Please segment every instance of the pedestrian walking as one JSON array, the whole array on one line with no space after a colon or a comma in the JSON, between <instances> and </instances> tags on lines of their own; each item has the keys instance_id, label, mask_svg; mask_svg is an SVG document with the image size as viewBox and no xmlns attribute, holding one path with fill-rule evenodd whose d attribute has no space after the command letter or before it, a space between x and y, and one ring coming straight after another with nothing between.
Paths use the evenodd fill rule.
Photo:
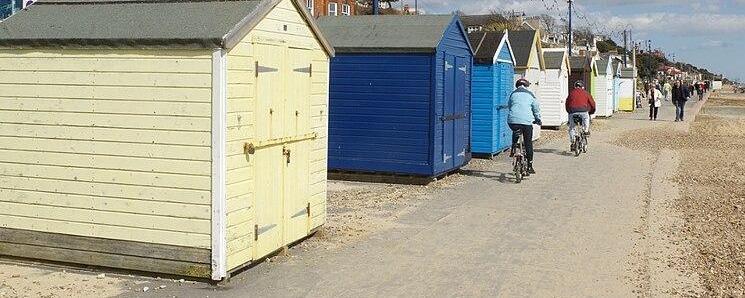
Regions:
<instances>
[{"instance_id":1,"label":"pedestrian walking","mask_svg":"<svg viewBox=\"0 0 745 298\"><path fill-rule=\"evenodd\" d=\"M674 104L676 108L676 117L675 122L684 121L684 111L685 105L690 96L690 91L687 85L680 81L676 81L674 86L672 90L672 99Z\"/></svg>"},{"instance_id":2,"label":"pedestrian walking","mask_svg":"<svg viewBox=\"0 0 745 298\"><path fill-rule=\"evenodd\" d=\"M649 119L652 121L657 121L659 109L662 105L662 98L663 96L661 92L653 82L649 87L649 91L647 95L649 105L650 109Z\"/></svg>"},{"instance_id":3,"label":"pedestrian walking","mask_svg":"<svg viewBox=\"0 0 745 298\"><path fill-rule=\"evenodd\" d=\"M673 86L671 85L669 81L666 81L663 86L663 93L665 101L670 101L672 97L672 92Z\"/></svg>"}]
</instances>

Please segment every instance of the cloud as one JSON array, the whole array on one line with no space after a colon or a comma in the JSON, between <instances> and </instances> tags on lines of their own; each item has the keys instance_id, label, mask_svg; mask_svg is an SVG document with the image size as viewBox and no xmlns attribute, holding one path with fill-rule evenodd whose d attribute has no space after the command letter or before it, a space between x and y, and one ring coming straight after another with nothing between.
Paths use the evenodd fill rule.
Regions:
<instances>
[{"instance_id":1,"label":"cloud","mask_svg":"<svg viewBox=\"0 0 745 298\"><path fill-rule=\"evenodd\" d=\"M703 48L727 48L733 45L729 42L720 40L710 40L699 44L699 48L705 49Z\"/></svg>"},{"instance_id":2,"label":"cloud","mask_svg":"<svg viewBox=\"0 0 745 298\"><path fill-rule=\"evenodd\" d=\"M643 32L648 33L652 32L677 35L702 35L732 33L745 33L745 15L732 15L712 13L697 13L693 14L669 13L654 13L619 16L612 16L607 19L607 23L612 26L621 26L628 24L634 29Z\"/></svg>"}]
</instances>

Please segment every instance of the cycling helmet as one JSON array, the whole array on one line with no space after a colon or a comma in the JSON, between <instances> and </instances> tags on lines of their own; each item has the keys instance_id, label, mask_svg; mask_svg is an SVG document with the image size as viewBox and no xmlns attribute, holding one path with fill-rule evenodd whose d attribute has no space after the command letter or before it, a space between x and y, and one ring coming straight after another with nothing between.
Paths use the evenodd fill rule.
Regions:
<instances>
[{"instance_id":1,"label":"cycling helmet","mask_svg":"<svg viewBox=\"0 0 745 298\"><path fill-rule=\"evenodd\" d=\"M575 87L584 88L585 86L584 82L581 80L577 80L579 81L576 81L574 85Z\"/></svg>"},{"instance_id":2,"label":"cycling helmet","mask_svg":"<svg viewBox=\"0 0 745 298\"><path fill-rule=\"evenodd\" d=\"M531 85L529 81L523 78L520 79L519 78L515 84L515 86L516 88L522 86L527 88L528 87Z\"/></svg>"}]
</instances>

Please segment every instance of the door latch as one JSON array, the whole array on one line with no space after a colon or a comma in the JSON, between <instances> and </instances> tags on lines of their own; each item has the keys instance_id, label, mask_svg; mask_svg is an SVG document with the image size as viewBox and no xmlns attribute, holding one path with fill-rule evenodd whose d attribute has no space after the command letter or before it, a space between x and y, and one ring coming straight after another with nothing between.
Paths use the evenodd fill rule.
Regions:
<instances>
[{"instance_id":1,"label":"door latch","mask_svg":"<svg viewBox=\"0 0 745 298\"><path fill-rule=\"evenodd\" d=\"M291 150L286 148L287 147L283 147L283 154L286 158L286 162L288 165L291 161Z\"/></svg>"}]
</instances>

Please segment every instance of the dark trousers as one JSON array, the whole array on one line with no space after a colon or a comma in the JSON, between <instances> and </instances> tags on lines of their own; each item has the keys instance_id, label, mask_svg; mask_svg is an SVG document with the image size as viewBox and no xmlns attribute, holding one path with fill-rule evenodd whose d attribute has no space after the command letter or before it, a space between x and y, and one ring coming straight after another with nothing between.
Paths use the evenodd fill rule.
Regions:
<instances>
[{"instance_id":1,"label":"dark trousers","mask_svg":"<svg viewBox=\"0 0 745 298\"><path fill-rule=\"evenodd\" d=\"M529 162L533 161L534 154L532 137L533 137L533 125L509 124L510 129L513 131L512 140L512 147L513 149L518 140L519 136L518 131L522 134L525 148L527 156L526 157Z\"/></svg>"},{"instance_id":2,"label":"dark trousers","mask_svg":"<svg viewBox=\"0 0 745 298\"><path fill-rule=\"evenodd\" d=\"M676 103L675 101L676 111L676 120L681 120L681 122L684 118L684 110L686 102L684 101L677 101Z\"/></svg>"},{"instance_id":3,"label":"dark trousers","mask_svg":"<svg viewBox=\"0 0 745 298\"><path fill-rule=\"evenodd\" d=\"M654 104L653 104L651 105L650 106L650 111L649 116L650 120L656 120L658 115L659 109L659 107L654 106Z\"/></svg>"}]
</instances>

